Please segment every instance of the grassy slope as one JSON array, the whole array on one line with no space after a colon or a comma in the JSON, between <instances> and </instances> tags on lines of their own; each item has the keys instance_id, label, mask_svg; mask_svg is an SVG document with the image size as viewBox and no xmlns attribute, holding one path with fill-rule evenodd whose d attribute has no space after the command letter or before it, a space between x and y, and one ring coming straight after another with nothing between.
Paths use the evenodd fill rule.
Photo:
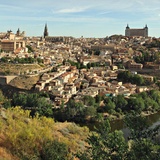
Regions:
<instances>
[{"instance_id":1,"label":"grassy slope","mask_svg":"<svg viewBox=\"0 0 160 160\"><path fill-rule=\"evenodd\" d=\"M44 142L48 140L52 140L56 139L61 142L66 143L69 148L71 153L77 152L79 150L83 150L85 146L86 145L84 141L87 137L89 133L89 131L87 127L79 127L73 123L66 123L68 122L62 123L54 122L54 120L50 118L42 117L29 118L29 111L25 111L21 109L18 107L15 108L12 108L7 110L0 108L0 160L3 159L11 160L17 159L18 155L26 154L30 156L34 155L35 153L34 148L40 149Z\"/></svg>"},{"instance_id":2,"label":"grassy slope","mask_svg":"<svg viewBox=\"0 0 160 160\"><path fill-rule=\"evenodd\" d=\"M29 90L32 89L32 88L36 83L39 79L39 76L28 77L24 76L19 76L21 77L17 77L12 80L12 81L8 84L17 88Z\"/></svg>"},{"instance_id":3,"label":"grassy slope","mask_svg":"<svg viewBox=\"0 0 160 160\"><path fill-rule=\"evenodd\" d=\"M10 75L11 73L12 75L21 73L22 74L27 71L31 71L37 69L41 69L42 67L40 65L36 64L19 64L5 63L0 63L0 73L3 74L4 74L4 73L9 71Z\"/></svg>"}]
</instances>

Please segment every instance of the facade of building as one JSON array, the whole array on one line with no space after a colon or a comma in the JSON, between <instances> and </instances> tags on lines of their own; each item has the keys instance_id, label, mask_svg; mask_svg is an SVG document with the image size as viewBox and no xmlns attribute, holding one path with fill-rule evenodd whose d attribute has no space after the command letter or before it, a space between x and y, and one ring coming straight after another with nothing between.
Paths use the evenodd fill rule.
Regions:
<instances>
[{"instance_id":1,"label":"facade of building","mask_svg":"<svg viewBox=\"0 0 160 160\"><path fill-rule=\"evenodd\" d=\"M1 49L4 51L10 52L14 52L16 49L20 48L24 48L25 46L25 42L23 41L9 40L2 40L1 43Z\"/></svg>"},{"instance_id":2,"label":"facade of building","mask_svg":"<svg viewBox=\"0 0 160 160\"><path fill-rule=\"evenodd\" d=\"M147 25L143 28L138 29L136 28L130 28L127 24L127 26L125 30L125 36L131 37L132 36L137 36L148 37L148 29Z\"/></svg>"}]
</instances>

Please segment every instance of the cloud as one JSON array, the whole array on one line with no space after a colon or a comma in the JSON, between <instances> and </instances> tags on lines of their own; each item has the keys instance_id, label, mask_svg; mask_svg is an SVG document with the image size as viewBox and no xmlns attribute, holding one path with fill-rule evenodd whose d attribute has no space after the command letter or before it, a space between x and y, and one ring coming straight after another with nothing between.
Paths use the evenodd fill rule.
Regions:
<instances>
[{"instance_id":1,"label":"cloud","mask_svg":"<svg viewBox=\"0 0 160 160\"><path fill-rule=\"evenodd\" d=\"M57 13L77 13L86 11L89 7L74 7L72 8L67 8L58 10Z\"/></svg>"}]
</instances>

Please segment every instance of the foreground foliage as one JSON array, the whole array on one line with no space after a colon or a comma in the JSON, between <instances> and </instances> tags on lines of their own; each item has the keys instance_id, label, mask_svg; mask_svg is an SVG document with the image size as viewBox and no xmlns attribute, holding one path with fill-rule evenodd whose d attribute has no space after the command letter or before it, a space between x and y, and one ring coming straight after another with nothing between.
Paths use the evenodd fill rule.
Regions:
<instances>
[{"instance_id":1,"label":"foreground foliage","mask_svg":"<svg viewBox=\"0 0 160 160\"><path fill-rule=\"evenodd\" d=\"M59 160L68 160L72 159L74 153L78 150L83 149L85 145L84 141L89 133L88 128L84 127L84 128L76 126L74 123L55 123L52 118L40 117L37 115L33 118L30 117L30 111L21 109L19 106L14 108L10 108L6 110L2 108L0 111L0 146L7 149L7 152L13 154L11 155L17 156L17 159L34 160L32 159L39 160L46 160L52 159ZM1 160L1 155L0 158Z\"/></svg>"},{"instance_id":2,"label":"foreground foliage","mask_svg":"<svg viewBox=\"0 0 160 160\"><path fill-rule=\"evenodd\" d=\"M123 131L117 131L111 132L110 125L108 121L109 120L104 121L98 129L88 137L87 141L89 145L85 151L85 152L78 153L77 156L80 160L135 160L139 159L144 160L156 160L160 159L160 145L157 140L158 139L157 135L159 134L160 130L160 125L155 127L156 128L149 128L149 127L146 122L146 119L134 113L132 115L126 116L125 121L126 126L129 128L130 132L130 136L126 141L122 132Z\"/></svg>"},{"instance_id":3,"label":"foreground foliage","mask_svg":"<svg viewBox=\"0 0 160 160\"><path fill-rule=\"evenodd\" d=\"M6 109L2 107L0 109L0 159L15 160L72 160L77 157L80 160L135 160L139 159L144 160L156 160L160 159L160 125L153 128L149 127L145 117L140 116L140 114L136 113L132 110L132 114L128 114L125 118L125 124L130 132L130 136L125 139L122 131L115 131L111 132L110 124L108 120L102 120L101 116L101 125L93 132L89 132L88 127L79 127L74 123L63 122L65 123L56 122L51 118L43 117L43 109L38 110L31 116L30 110L23 110L22 108L34 106L38 105L39 107L47 104L46 101L42 102L46 98L44 94L40 95L34 94L20 96L15 95L14 102L22 105L24 107L6 107L5 101L7 101L1 92L0 97L0 102ZM132 104L133 107L138 109L141 104L134 99L136 98L145 103L144 107L150 108L150 106L155 105L155 107L159 104L160 92L152 90L148 93L144 92L127 102L123 97L119 96L117 98L107 99L103 100L105 104L115 105L124 109L122 105ZM85 118L91 111L84 109L83 103L76 103L71 101L68 103L69 107L66 110L70 119L75 117L80 118L82 114ZM99 97L95 100L88 97L84 97L85 104L96 108L96 105L99 101ZM60 109L64 109L62 105ZM151 101L154 100L154 103Z\"/></svg>"}]
</instances>

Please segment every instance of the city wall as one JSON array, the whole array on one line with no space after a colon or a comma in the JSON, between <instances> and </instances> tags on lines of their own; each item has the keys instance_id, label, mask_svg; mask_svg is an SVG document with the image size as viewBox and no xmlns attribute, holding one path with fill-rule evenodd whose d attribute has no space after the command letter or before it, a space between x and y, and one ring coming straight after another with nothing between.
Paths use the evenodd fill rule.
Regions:
<instances>
[{"instance_id":1,"label":"city wall","mask_svg":"<svg viewBox=\"0 0 160 160\"><path fill-rule=\"evenodd\" d=\"M12 80L18 76L0 76L0 84L2 85L6 85L7 84Z\"/></svg>"}]
</instances>

